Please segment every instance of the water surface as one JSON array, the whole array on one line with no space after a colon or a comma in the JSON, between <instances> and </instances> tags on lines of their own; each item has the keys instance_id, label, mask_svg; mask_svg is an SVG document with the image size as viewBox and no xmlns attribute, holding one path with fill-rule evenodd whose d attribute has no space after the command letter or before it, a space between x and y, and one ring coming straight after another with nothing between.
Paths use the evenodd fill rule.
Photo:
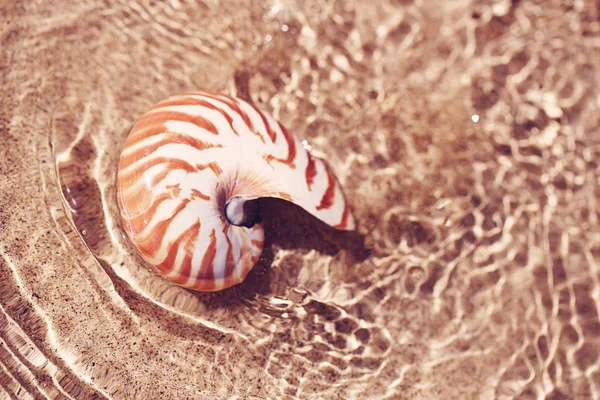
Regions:
<instances>
[{"instance_id":1,"label":"water surface","mask_svg":"<svg viewBox=\"0 0 600 400\"><path fill-rule=\"evenodd\" d=\"M0 357L0 399L120 399L600 399L600 203L600 97L600 4L592 1L425 1L421 0L359 1L139 1L10 1L0 6ZM244 284L218 294L198 294L173 286L150 271L135 254L120 230L115 192L116 170L120 149L131 126L153 104L170 95L198 89L229 93L251 101L275 116L328 160L346 191L370 253L362 254L350 240L323 229L305 229L303 216L274 204L269 226L274 241Z\"/></svg>"}]
</instances>

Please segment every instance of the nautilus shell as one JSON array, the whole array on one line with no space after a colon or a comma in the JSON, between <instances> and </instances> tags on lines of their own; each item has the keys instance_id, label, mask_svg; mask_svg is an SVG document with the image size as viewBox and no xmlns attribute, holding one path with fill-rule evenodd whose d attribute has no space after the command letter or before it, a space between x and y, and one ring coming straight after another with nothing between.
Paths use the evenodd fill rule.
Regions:
<instances>
[{"instance_id":1,"label":"nautilus shell","mask_svg":"<svg viewBox=\"0 0 600 400\"><path fill-rule=\"evenodd\" d=\"M272 117L249 103L230 96L205 92L193 92L169 98L159 103L141 117L129 134L122 152L118 169L118 199L124 231L144 260L170 281L187 288L202 291L218 291L242 282L260 256L264 241L264 230L257 216L255 199L265 197L284 199L301 207L324 222L340 230L352 230L356 226L341 188L332 172L325 162L311 155L297 138Z\"/></svg>"}]
</instances>

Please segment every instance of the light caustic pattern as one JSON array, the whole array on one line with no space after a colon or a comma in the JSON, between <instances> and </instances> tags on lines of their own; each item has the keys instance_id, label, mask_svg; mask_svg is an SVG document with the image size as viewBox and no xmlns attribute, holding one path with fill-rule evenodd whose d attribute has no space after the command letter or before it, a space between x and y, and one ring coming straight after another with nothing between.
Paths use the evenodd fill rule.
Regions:
<instances>
[{"instance_id":1,"label":"light caustic pattern","mask_svg":"<svg viewBox=\"0 0 600 400\"><path fill-rule=\"evenodd\" d=\"M464 0L442 1L386 0L371 2L352 0L260 1L218 0L184 1L1 1L0 24L0 376L0 399L326 399L402 399L600 400L600 31L598 2L589 0ZM370 252L363 258L355 257L352 246L334 244L355 234L331 229L302 229L299 223L313 221L296 206L282 212L262 212L266 240L261 259L242 283L229 290L205 293L188 290L163 278L135 253L122 228L116 172L127 135L138 119L155 104L171 95L198 89L233 94L265 110L323 153L342 185ZM252 156L263 173L277 169L276 189L316 214L330 176L315 158L315 176L308 192L309 159L296 139L292 148L277 123L268 124L277 138L273 142L254 108L236 100L242 115L225 103L234 101L222 96L205 101L225 112L231 121L214 109L210 119L219 135L205 127L202 136L168 134L182 143L162 145L166 132L143 140L154 156L177 147L175 157L202 171L175 170L165 181L180 175L187 183L136 201L149 211L163 197L153 216L168 219L182 200L189 202L180 215L201 210L199 236L205 249L215 229L215 252L227 242L213 189ZM233 223L251 224L238 218L243 198L236 199L226 209ZM295 169L263 154L286 161L293 147ZM174 259L185 258L183 238ZM251 230L229 225L230 235ZM195 225L191 218L173 240ZM259 201L284 209L284 201ZM159 174L167 163L147 169ZM303 189L312 201L301 204ZM142 231L143 217L131 226ZM165 246L156 263L169 256ZM339 208L331 224L341 223ZM218 179L210 163L222 170ZM243 114L257 131L249 130Z\"/></svg>"},{"instance_id":2,"label":"light caustic pattern","mask_svg":"<svg viewBox=\"0 0 600 400\"><path fill-rule=\"evenodd\" d=\"M279 198L295 203L321 220L341 230L352 230L355 224L340 186L325 162L311 155L289 131L270 116L245 101L225 95L202 92L194 92L172 97L159 103L141 118L130 132L121 156L118 175L118 199L125 231L144 259L172 282L194 290L215 291L224 289L241 282L258 260L264 245L264 227L244 211L245 201L265 197Z\"/></svg>"}]
</instances>

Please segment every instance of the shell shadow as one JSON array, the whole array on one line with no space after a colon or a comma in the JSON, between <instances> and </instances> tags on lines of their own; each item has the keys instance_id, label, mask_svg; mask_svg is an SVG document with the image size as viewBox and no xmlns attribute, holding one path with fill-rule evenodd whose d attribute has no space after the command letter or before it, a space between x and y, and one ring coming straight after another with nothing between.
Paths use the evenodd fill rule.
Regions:
<instances>
[{"instance_id":1,"label":"shell shadow","mask_svg":"<svg viewBox=\"0 0 600 400\"><path fill-rule=\"evenodd\" d=\"M260 213L265 231L265 247L274 245L286 249L313 249L328 255L334 255L343 250L349 251L357 261L362 261L367 258L370 252L365 246L365 236L355 231L340 231L323 222L300 207L283 200L272 198L259 199Z\"/></svg>"},{"instance_id":2,"label":"shell shadow","mask_svg":"<svg viewBox=\"0 0 600 400\"><path fill-rule=\"evenodd\" d=\"M257 200L261 220L265 231L265 242L263 252L260 259L243 282L233 287L220 292L212 293L193 292L201 301L220 302L224 305L239 302L260 295L267 295L271 293L272 281L275 275L269 272L274 258L274 248L291 249L313 249L321 253L333 256L343 250L348 251L357 262L365 260L372 251L365 246L365 236L355 231L340 231L321 221L297 205L284 200L272 198L262 198Z\"/></svg>"}]
</instances>

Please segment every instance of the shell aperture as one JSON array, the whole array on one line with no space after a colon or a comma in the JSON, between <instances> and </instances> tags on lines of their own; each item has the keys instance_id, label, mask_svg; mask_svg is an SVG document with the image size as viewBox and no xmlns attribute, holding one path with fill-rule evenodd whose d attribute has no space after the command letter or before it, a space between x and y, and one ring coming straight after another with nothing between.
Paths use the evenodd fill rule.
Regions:
<instances>
[{"instance_id":1,"label":"shell aperture","mask_svg":"<svg viewBox=\"0 0 600 400\"><path fill-rule=\"evenodd\" d=\"M256 199L264 197L278 198L292 202L324 222L340 230L354 230L355 223L341 188L331 170L324 161L311 155L296 137L272 117L249 103L230 96L205 92L194 92L171 97L159 103L140 118L127 137L120 159L117 182L118 199L122 223L126 234L144 260L151 265L163 276L174 283L193 290L218 291L242 282L259 258L264 245L264 230L258 218Z\"/></svg>"}]
</instances>

